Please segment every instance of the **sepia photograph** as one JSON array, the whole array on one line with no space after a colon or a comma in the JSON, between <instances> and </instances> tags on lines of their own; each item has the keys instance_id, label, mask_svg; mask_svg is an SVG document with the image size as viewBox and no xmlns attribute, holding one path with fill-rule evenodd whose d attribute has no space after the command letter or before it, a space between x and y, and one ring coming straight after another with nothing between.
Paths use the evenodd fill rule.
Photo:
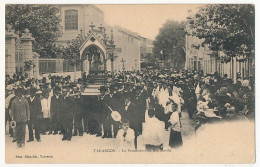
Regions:
<instances>
[{"instance_id":1,"label":"sepia photograph","mask_svg":"<svg viewBox=\"0 0 260 167\"><path fill-rule=\"evenodd\" d=\"M256 163L255 111L255 4L173 4L86 4L83 0L80 4L66 4L8 3L4 4L5 45L4 52L4 78L5 84L3 96L5 109L4 140L5 164L252 164Z\"/></svg>"}]
</instances>

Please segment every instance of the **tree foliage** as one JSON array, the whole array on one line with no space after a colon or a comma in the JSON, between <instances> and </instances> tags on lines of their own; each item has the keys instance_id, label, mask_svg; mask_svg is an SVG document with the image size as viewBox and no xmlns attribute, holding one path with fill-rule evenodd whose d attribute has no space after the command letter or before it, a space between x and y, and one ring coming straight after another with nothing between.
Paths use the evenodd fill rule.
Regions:
<instances>
[{"instance_id":1,"label":"tree foliage","mask_svg":"<svg viewBox=\"0 0 260 167\"><path fill-rule=\"evenodd\" d=\"M28 71L32 70L35 66L34 62L32 60L28 60L24 62L24 71Z\"/></svg>"},{"instance_id":2,"label":"tree foliage","mask_svg":"<svg viewBox=\"0 0 260 167\"><path fill-rule=\"evenodd\" d=\"M155 68L159 68L159 62L157 58L155 57L153 53L146 53L145 57L144 55L144 59L148 60L147 61L147 64L151 65Z\"/></svg>"},{"instance_id":3,"label":"tree foliage","mask_svg":"<svg viewBox=\"0 0 260 167\"><path fill-rule=\"evenodd\" d=\"M238 56L243 55L252 55L255 49L255 20L255 9L253 5L245 4L221 4L217 5L207 5L203 7L199 8L199 10L191 16L187 18L187 31L188 35L196 36L200 39L203 39L203 41L198 47L208 44L210 49L213 51L223 51L226 56L226 61L230 61L230 57Z\"/></svg>"},{"instance_id":4,"label":"tree foliage","mask_svg":"<svg viewBox=\"0 0 260 167\"><path fill-rule=\"evenodd\" d=\"M79 49L80 47L86 39L86 36L81 35L79 34L76 38L68 42L67 45L64 49L63 55L62 58L65 58L63 59L68 60L69 63L73 65L78 64L82 63L81 62L80 55L80 51Z\"/></svg>"},{"instance_id":5,"label":"tree foliage","mask_svg":"<svg viewBox=\"0 0 260 167\"><path fill-rule=\"evenodd\" d=\"M178 67L176 68L180 68L184 66L185 60L185 53L184 49L185 45L185 33L184 29L185 25L184 22L179 23L179 22L168 20L159 31L159 34L157 35L155 40L153 44L154 44L153 52L156 57L164 61L168 60L169 59L173 62L178 62Z\"/></svg>"},{"instance_id":6,"label":"tree foliage","mask_svg":"<svg viewBox=\"0 0 260 167\"><path fill-rule=\"evenodd\" d=\"M15 4L6 5L5 13L6 25L11 25L15 32L21 36L22 32L27 28L35 39L33 46L33 51L39 53L41 57L55 57L59 54L60 50L59 46L54 44L62 34L60 22L61 22L61 12L60 8L54 5L49 5L43 4L45 5Z\"/></svg>"}]
</instances>

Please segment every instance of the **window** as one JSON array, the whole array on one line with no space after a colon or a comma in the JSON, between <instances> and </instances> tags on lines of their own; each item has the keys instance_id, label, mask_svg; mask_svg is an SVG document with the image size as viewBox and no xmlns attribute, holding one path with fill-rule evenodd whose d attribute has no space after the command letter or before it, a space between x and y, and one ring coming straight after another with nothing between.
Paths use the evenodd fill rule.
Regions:
<instances>
[{"instance_id":1,"label":"window","mask_svg":"<svg viewBox=\"0 0 260 167\"><path fill-rule=\"evenodd\" d=\"M78 30L78 11L76 10L66 10L65 13L65 30Z\"/></svg>"}]
</instances>

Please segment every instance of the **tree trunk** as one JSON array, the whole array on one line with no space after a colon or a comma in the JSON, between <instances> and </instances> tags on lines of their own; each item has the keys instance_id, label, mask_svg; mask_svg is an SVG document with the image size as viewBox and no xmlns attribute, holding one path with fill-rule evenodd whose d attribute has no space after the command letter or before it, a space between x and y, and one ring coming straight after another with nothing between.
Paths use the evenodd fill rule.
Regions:
<instances>
[{"instance_id":1,"label":"tree trunk","mask_svg":"<svg viewBox=\"0 0 260 167\"><path fill-rule=\"evenodd\" d=\"M76 64L74 64L74 83L76 80Z\"/></svg>"}]
</instances>

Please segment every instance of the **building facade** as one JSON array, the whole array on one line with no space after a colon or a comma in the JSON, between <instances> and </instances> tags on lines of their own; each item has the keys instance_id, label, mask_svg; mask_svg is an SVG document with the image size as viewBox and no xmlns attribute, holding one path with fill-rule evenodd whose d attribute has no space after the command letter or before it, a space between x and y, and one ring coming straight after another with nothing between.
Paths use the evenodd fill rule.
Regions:
<instances>
[{"instance_id":1,"label":"building facade","mask_svg":"<svg viewBox=\"0 0 260 167\"><path fill-rule=\"evenodd\" d=\"M113 29L113 35L116 47L116 56L119 56L115 59L114 63L114 67L115 71L123 71L123 70L127 71L136 70L140 70L140 64L141 46L141 42L140 38L138 34L118 26L110 27L108 25L108 34L111 35L111 29Z\"/></svg>"},{"instance_id":2,"label":"building facade","mask_svg":"<svg viewBox=\"0 0 260 167\"><path fill-rule=\"evenodd\" d=\"M64 43L76 38L78 34L81 34L86 36L91 27L89 27L92 23L94 24L98 27L101 25L105 26L104 23L104 15L103 11L102 11L93 5L75 4L65 4L63 5L58 5L61 9L61 15L62 19L61 23L63 35L60 37L59 42Z\"/></svg>"},{"instance_id":3,"label":"building facade","mask_svg":"<svg viewBox=\"0 0 260 167\"><path fill-rule=\"evenodd\" d=\"M145 43L142 43L142 39L145 39L138 34L118 26L109 26L104 21L104 12L95 6L94 5L76 4L62 4L58 5L61 9L61 15L62 19L61 23L62 29L62 35L57 42L59 44L65 45L80 34L86 36L88 36L91 30L98 31L103 27L106 34L109 41L112 35L116 49L115 50L115 58L113 62L113 68L115 72L121 71L140 70L140 66L141 60L140 61L141 52L146 52ZM10 30L6 34L6 74L11 75L15 73L25 73L24 68L24 61L33 60L37 67L30 71L30 76L43 75L51 73L56 73L72 72L75 68L62 59L47 59L39 58L40 55L32 54L33 36L28 37L29 32L26 32L23 36L19 38L15 33ZM106 70L111 71L111 62L108 60L103 60L106 64ZM82 69L87 69L89 70L88 63L84 62L85 67ZM20 41L20 47L16 46L18 37ZM82 70L81 66L77 66L76 69L78 71ZM106 54L106 59L109 59ZM111 31L113 31L113 36L111 32ZM100 37L94 37L98 39ZM88 73L89 71L84 71Z\"/></svg>"},{"instance_id":4,"label":"building facade","mask_svg":"<svg viewBox=\"0 0 260 167\"><path fill-rule=\"evenodd\" d=\"M141 40L138 34L118 26L114 26L112 27L108 25L104 22L104 14L102 10L93 5L74 4L76 5L58 5L61 9L62 15L62 22L61 22L63 29L62 28L63 33L62 37L58 40L59 43L64 44L72 39L76 38L78 34L81 34L87 36L90 30L92 25L94 30L98 30L102 27L104 27L106 32L107 37L111 38L111 29L113 32L114 43L116 46L116 50L114 64L114 72L120 71L127 70L125 71L132 70L140 70L140 60ZM107 70L110 71L111 69L111 64L107 60ZM87 65L86 63L83 65Z\"/></svg>"},{"instance_id":5,"label":"building facade","mask_svg":"<svg viewBox=\"0 0 260 167\"><path fill-rule=\"evenodd\" d=\"M198 47L200 48L194 47L200 45L202 41L203 40L194 36L190 36L186 35L186 56L185 69L190 71L194 70L199 71L203 71L204 75L208 74L212 74L216 72L222 77L226 74L227 74L229 79L230 77L235 83L238 77L238 72L241 77L241 79L244 79L250 77L254 72L254 57L246 58L245 60L245 55L241 55L241 59L234 57L228 62L227 63L221 60L221 57L225 57L226 56L222 51L214 52L209 49L207 45L203 47Z\"/></svg>"}]
</instances>

